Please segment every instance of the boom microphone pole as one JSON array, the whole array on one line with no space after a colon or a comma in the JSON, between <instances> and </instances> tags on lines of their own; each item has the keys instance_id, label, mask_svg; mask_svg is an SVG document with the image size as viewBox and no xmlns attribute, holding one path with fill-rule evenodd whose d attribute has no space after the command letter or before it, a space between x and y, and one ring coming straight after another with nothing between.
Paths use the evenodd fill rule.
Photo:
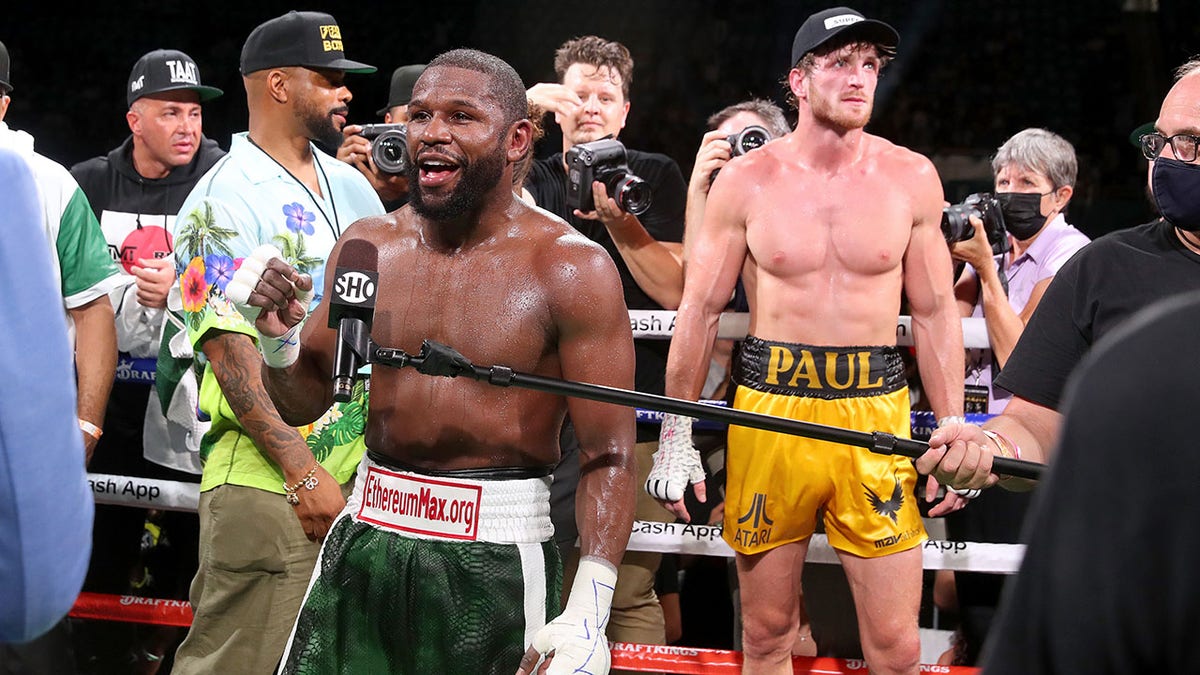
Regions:
<instances>
[{"instance_id":1,"label":"boom microphone pole","mask_svg":"<svg viewBox=\"0 0 1200 675\"><path fill-rule=\"evenodd\" d=\"M926 441L903 438L884 432L865 432L746 411L600 385L583 383L519 372L502 365L482 366L475 365L451 347L425 339L419 353L414 356L397 349L384 348L372 343L369 349L371 362L398 368L409 366L426 375L454 377L463 376L501 387L510 386L631 407L641 407L734 425L799 436L812 439L866 448L876 453L901 455L915 459L923 455L930 447ZM997 456L992 460L995 473L1034 480L1039 479L1045 467L1042 463Z\"/></svg>"}]
</instances>

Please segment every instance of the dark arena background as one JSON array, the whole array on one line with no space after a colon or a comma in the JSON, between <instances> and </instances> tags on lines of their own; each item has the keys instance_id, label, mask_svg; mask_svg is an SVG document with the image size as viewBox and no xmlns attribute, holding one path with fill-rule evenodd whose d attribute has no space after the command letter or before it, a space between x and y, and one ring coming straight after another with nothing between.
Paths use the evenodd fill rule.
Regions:
<instances>
[{"instance_id":1,"label":"dark arena background","mask_svg":"<svg viewBox=\"0 0 1200 675\"><path fill-rule=\"evenodd\" d=\"M385 103L390 73L398 65L424 61L449 48L470 45L510 61L528 85L553 79L553 50L567 38L592 33L625 43L636 61L629 120L621 139L632 147L667 153L688 173L708 114L752 95L784 102L782 85L794 32L807 15L834 3L802 0L609 0L593 3L534 0L413 3L214 2L12 3L6 10L0 37L11 53L14 93L6 122L37 137L37 150L67 165L107 152L126 136L124 90L131 65L141 54L156 48L178 48L198 60L204 83L223 88L227 95L204 106L205 133L227 149L231 133L246 129L246 104L237 68L241 45L254 25L293 8L330 11L341 24L348 57L378 66L379 73L350 77L352 122L376 121L373 112ZM988 157L1005 138L1027 126L1045 126L1076 145L1081 172L1067 219L1092 236L1148 220L1151 213L1144 196L1145 162L1127 140L1130 130L1154 118L1175 66L1200 51L1200 1L1184 0L859 0L849 4L868 16L890 22L902 34L898 57L883 74L870 131L926 154L936 161L950 201L991 185ZM559 150L554 123L539 152Z\"/></svg>"}]
</instances>

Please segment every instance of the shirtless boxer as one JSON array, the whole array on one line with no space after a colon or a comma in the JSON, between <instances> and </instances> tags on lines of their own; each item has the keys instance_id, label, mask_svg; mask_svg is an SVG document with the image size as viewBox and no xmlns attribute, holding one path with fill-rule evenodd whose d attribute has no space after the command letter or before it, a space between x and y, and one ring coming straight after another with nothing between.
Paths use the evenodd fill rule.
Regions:
<instances>
[{"instance_id":1,"label":"shirtless boxer","mask_svg":"<svg viewBox=\"0 0 1200 675\"><path fill-rule=\"evenodd\" d=\"M842 7L809 16L796 35L788 83L800 113L796 130L788 136L729 162L712 188L689 264L667 371L667 395L693 399L699 394L718 320L740 273L750 299L750 332L735 370L736 408L907 437L910 430L909 396L895 342L902 289L908 297L922 383L940 418L961 417L962 336L953 294L951 259L939 227L943 195L934 167L926 158L862 131L870 116L880 68L894 51L899 37L891 27ZM724 538L736 550L743 611L745 673L791 673L790 651L799 617L797 598L805 554L820 510L830 542L837 550L854 594L864 655L873 673L917 673L920 652L918 618L922 570L921 543L926 536L913 494L917 473L908 458L732 426L729 430ZM689 419L667 416L647 489L681 517L688 518L682 499L685 483L693 482L703 500L703 472L691 443ZM953 494L934 511L958 508L964 499Z\"/></svg>"},{"instance_id":2,"label":"shirtless boxer","mask_svg":"<svg viewBox=\"0 0 1200 675\"><path fill-rule=\"evenodd\" d=\"M540 653L554 652L549 673L607 673L609 658L604 628L618 565L629 537L634 499L634 411L626 408L460 379L430 378L413 370L374 367L366 435L368 450L346 509L330 530L281 672L510 673L532 671ZM409 111L410 183L415 186L409 206L383 217L360 220L346 231L330 258L329 280L342 250L376 247L379 277L372 336L377 343L416 353L424 339L445 342L473 361L501 363L522 371L625 388L633 384L632 342L618 276L608 254L563 223L513 197L511 167L532 149L524 88L513 68L493 56L460 49L435 58L417 81ZM329 408L336 332L326 327L329 307L324 301L304 325L292 366L264 368L264 378L284 420L309 422ZM578 511L583 559L569 603L556 620L561 572L549 517L549 472L558 459L557 433L568 409L583 447ZM265 309L256 321L266 350L301 321L305 313L294 297L311 289L311 279L273 258L261 276L242 280L253 288L249 303Z\"/></svg>"}]
</instances>

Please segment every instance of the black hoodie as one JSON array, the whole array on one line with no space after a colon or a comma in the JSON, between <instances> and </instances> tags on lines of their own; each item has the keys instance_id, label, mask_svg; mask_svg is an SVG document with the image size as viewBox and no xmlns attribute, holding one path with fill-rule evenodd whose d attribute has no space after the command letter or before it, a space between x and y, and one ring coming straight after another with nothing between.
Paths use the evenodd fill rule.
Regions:
<instances>
[{"instance_id":1,"label":"black hoodie","mask_svg":"<svg viewBox=\"0 0 1200 675\"><path fill-rule=\"evenodd\" d=\"M176 214L197 182L225 153L215 142L202 136L198 151L189 164L178 167L161 179L147 179L138 174L132 162L133 137L131 136L105 156L96 157L73 166L70 171L88 199L100 223L111 254L127 275L139 258L162 257L174 251L169 233ZM116 382L110 395L106 426L127 428L140 439L144 413L154 374L163 311L137 305L134 284L129 285L120 299L114 298L119 356Z\"/></svg>"},{"instance_id":2,"label":"black hoodie","mask_svg":"<svg viewBox=\"0 0 1200 675\"><path fill-rule=\"evenodd\" d=\"M106 156L96 157L73 166L71 172L85 194L100 221L111 250L118 262L131 263L134 251L122 251L122 243L130 230L139 226L157 226L169 230L171 222L196 182L226 153L214 141L202 136L199 149L190 164L173 169L166 177L159 179L147 179L138 174L132 162L133 137L131 136Z\"/></svg>"}]
</instances>

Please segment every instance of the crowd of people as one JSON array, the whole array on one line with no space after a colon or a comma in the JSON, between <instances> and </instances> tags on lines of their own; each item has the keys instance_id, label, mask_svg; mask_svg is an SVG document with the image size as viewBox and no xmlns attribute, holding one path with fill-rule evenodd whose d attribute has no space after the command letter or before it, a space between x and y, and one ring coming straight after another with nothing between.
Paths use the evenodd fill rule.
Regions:
<instances>
[{"instance_id":1,"label":"crowd of people","mask_svg":"<svg viewBox=\"0 0 1200 675\"><path fill-rule=\"evenodd\" d=\"M1079 475L1054 470L1045 485L996 473L994 458L1080 465L1086 448L1138 441L1116 411L1096 429L1082 421L1088 405L1109 406L1097 370L1136 381L1124 355L1165 343L1193 368L1171 327L1197 311L1186 297L1133 317L1157 301L1200 288L1199 61L1182 66L1154 124L1137 135L1158 220L1091 241L1066 219L1081 169L1073 145L1044 128L1016 129L992 157L993 188L972 210L950 205L931 158L868 131L881 76L902 45L895 27L842 6L812 13L796 30L783 73L791 112L755 97L712 111L686 177L675 158L623 145L636 59L624 44L591 34L566 40L551 56L557 81L529 84L500 57L460 48L393 70L379 128L350 118L349 101L374 66L352 60L355 44L329 13L289 11L250 30L238 60L249 117L227 145L203 135L203 109L232 94L202 82L203 65L177 49L151 50L133 64L126 87L128 138L108 153L67 168L34 151L34 138L4 124L20 56L0 46L0 216L29 250L0 247L0 273L31 294L0 306L14 342L39 345L44 374L0 398L0 539L13 542L0 557L0 673L610 672L609 641L668 645L684 635L676 557L626 549L634 520L717 523L733 552L733 636L748 673L790 673L793 655L863 656L874 673L917 673L926 518L944 518L953 540L1030 544L1027 561L1003 604L1004 577L972 573L938 576L937 601L956 610L962 626L945 663L984 664L993 672L1119 672L1130 663L1187 663L1181 650L1103 642L1137 594L1114 596L1083 629L1058 631L1098 591L1084 583L1039 599L1073 559L1118 570L1126 560L1085 553L1097 537L1071 514ZM630 407L480 381L474 363L674 399L723 398L739 410L909 438L913 406L931 408L938 424L919 460L739 426L707 445L688 416L666 413L659 425L638 424ZM839 652L810 621L801 580L813 534L827 535L848 581L857 623L855 654ZM188 630L62 618L78 590L188 600L195 616ZM86 471L196 484L198 513L90 504ZM634 339L627 310L676 310L672 340ZM1187 400L1149 358L1147 403ZM749 313L749 335L718 340L718 318L729 310ZM962 318L983 320L990 349L963 349ZM561 151L534 156L550 120L561 132ZM901 311L912 316L913 352L895 346ZM1164 596L1157 616L1184 619L1190 606ZM1149 569L1176 551L1151 547ZM400 139L383 162L381 133ZM1160 444L1182 436L1167 419ZM992 415L983 425L966 424L966 412Z\"/></svg>"}]
</instances>

